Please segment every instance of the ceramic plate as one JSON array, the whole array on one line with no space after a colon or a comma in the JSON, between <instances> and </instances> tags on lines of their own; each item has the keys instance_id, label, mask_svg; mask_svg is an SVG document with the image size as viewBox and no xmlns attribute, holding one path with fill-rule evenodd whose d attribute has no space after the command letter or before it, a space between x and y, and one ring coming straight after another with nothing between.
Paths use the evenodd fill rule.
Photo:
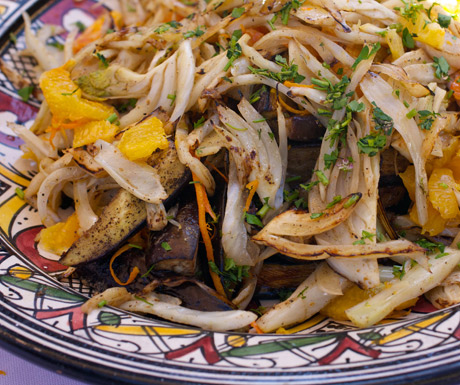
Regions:
<instances>
[{"instance_id":1,"label":"ceramic plate","mask_svg":"<svg viewBox=\"0 0 460 385\"><path fill-rule=\"evenodd\" d=\"M72 376L99 383L131 383L146 384L169 383L250 384L288 383L293 384L336 384L430 382L434 383L455 381L460 364L460 314L457 307L438 312L422 299L404 319L387 320L385 324L361 330L318 316L282 334L253 335L232 333L215 333L158 321L110 308L103 308L86 316L79 308L91 291L75 279L59 282L52 276L66 268L57 262L40 256L33 241L41 226L36 211L19 198L15 191L28 185L33 173L29 163L21 157L20 140L9 131L5 122L12 121L27 125L31 124L40 102L32 96L25 104L17 94L17 86L8 79L6 67L15 71L35 85L34 60L18 53L24 48L21 13L25 11L33 15L33 30L46 23L58 24L69 30L79 20L88 25L101 10L90 0L79 1L65 0L51 2L0 0L0 56L2 60L0 75L0 229L5 248L0 250L0 338L8 347L27 358L36 360Z\"/></svg>"}]
</instances>

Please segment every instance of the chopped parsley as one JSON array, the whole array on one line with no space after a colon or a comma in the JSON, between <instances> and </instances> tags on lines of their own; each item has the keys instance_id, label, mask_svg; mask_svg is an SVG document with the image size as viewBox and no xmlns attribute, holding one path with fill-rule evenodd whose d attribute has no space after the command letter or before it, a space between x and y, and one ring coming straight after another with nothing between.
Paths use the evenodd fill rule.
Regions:
<instances>
[{"instance_id":1,"label":"chopped parsley","mask_svg":"<svg viewBox=\"0 0 460 385\"><path fill-rule=\"evenodd\" d=\"M353 205L361 198L360 194L353 194L345 203L343 207L346 209L350 208Z\"/></svg>"},{"instance_id":2,"label":"chopped parsley","mask_svg":"<svg viewBox=\"0 0 460 385\"><path fill-rule=\"evenodd\" d=\"M182 24L178 22L173 20L173 21L168 22L161 25L153 31L156 33L161 34L166 32L171 28L178 29L176 28L182 27Z\"/></svg>"},{"instance_id":3,"label":"chopped parsley","mask_svg":"<svg viewBox=\"0 0 460 385\"><path fill-rule=\"evenodd\" d=\"M404 277L406 273L405 268L403 265L393 265L393 275L395 278L399 278L401 281L403 277Z\"/></svg>"},{"instance_id":4,"label":"chopped parsley","mask_svg":"<svg viewBox=\"0 0 460 385\"><path fill-rule=\"evenodd\" d=\"M359 103L358 101L354 100L349 103L348 102L347 108L352 112L359 112L363 111L365 107L364 103Z\"/></svg>"},{"instance_id":5,"label":"chopped parsley","mask_svg":"<svg viewBox=\"0 0 460 385\"><path fill-rule=\"evenodd\" d=\"M241 17L244 13L245 12L245 8L244 7L240 7L238 8L234 8L232 11L231 16L236 19L237 18Z\"/></svg>"},{"instance_id":6,"label":"chopped parsley","mask_svg":"<svg viewBox=\"0 0 460 385\"><path fill-rule=\"evenodd\" d=\"M432 254L436 252L440 252L435 257L435 259L437 259L445 256L449 254L445 252L445 247L446 247L443 243L439 242L432 242L426 239L422 238L414 242L418 245L425 249L430 254Z\"/></svg>"},{"instance_id":7,"label":"chopped parsley","mask_svg":"<svg viewBox=\"0 0 460 385\"><path fill-rule=\"evenodd\" d=\"M352 69L355 70L359 63L364 60L368 60L371 56L378 52L381 47L380 43L377 43L372 45L372 49L370 51L368 45L363 46L363 47L360 53L352 66Z\"/></svg>"},{"instance_id":8,"label":"chopped parsley","mask_svg":"<svg viewBox=\"0 0 460 385\"><path fill-rule=\"evenodd\" d=\"M291 10L296 10L303 4L305 0L303 1L293 0L284 4L280 11L276 12L272 19L268 21L269 24L273 30L275 29L274 24L280 15L281 21L283 25L287 25L288 23Z\"/></svg>"},{"instance_id":9,"label":"chopped parsley","mask_svg":"<svg viewBox=\"0 0 460 385\"><path fill-rule=\"evenodd\" d=\"M251 225L254 225L259 227L263 227L263 223L261 221L257 216L253 214L245 213L245 218L247 223Z\"/></svg>"},{"instance_id":10,"label":"chopped parsley","mask_svg":"<svg viewBox=\"0 0 460 385\"><path fill-rule=\"evenodd\" d=\"M234 61L241 56L242 52L242 48L238 42L242 35L242 31L239 29L233 32L229 45L227 52L227 57L229 60L225 67L224 66L224 71L226 71L232 66Z\"/></svg>"},{"instance_id":11,"label":"chopped parsley","mask_svg":"<svg viewBox=\"0 0 460 385\"><path fill-rule=\"evenodd\" d=\"M319 182L325 186L329 185L329 181L325 174L320 170L319 170L314 171L314 172L318 178Z\"/></svg>"},{"instance_id":12,"label":"chopped parsley","mask_svg":"<svg viewBox=\"0 0 460 385\"><path fill-rule=\"evenodd\" d=\"M267 90L266 86L264 85L252 94L249 99L249 102L252 104L258 101L261 97L261 93L268 91Z\"/></svg>"},{"instance_id":13,"label":"chopped parsley","mask_svg":"<svg viewBox=\"0 0 460 385\"><path fill-rule=\"evenodd\" d=\"M259 69L249 66L247 67L252 73L270 78L274 80L282 83L285 81L291 81L297 83L301 82L306 78L298 73L298 66L295 64L288 65L286 59L279 55L275 55L275 62L281 66L281 71L277 73L266 69Z\"/></svg>"},{"instance_id":14,"label":"chopped parsley","mask_svg":"<svg viewBox=\"0 0 460 385\"><path fill-rule=\"evenodd\" d=\"M204 33L204 31L199 28L205 26L198 26L195 30L189 31L183 34L184 38L198 37L203 35Z\"/></svg>"},{"instance_id":15,"label":"chopped parsley","mask_svg":"<svg viewBox=\"0 0 460 385\"><path fill-rule=\"evenodd\" d=\"M170 106L172 106L174 103L176 99L176 94L169 94L166 96L168 97L166 98L171 100Z\"/></svg>"},{"instance_id":16,"label":"chopped parsley","mask_svg":"<svg viewBox=\"0 0 460 385\"><path fill-rule=\"evenodd\" d=\"M311 219L317 219L323 216L325 214L323 213L312 213L310 216Z\"/></svg>"},{"instance_id":17,"label":"chopped parsley","mask_svg":"<svg viewBox=\"0 0 460 385\"><path fill-rule=\"evenodd\" d=\"M101 308L107 305L108 301L107 303L107 300L103 300L101 301L96 305L100 308Z\"/></svg>"},{"instance_id":18,"label":"chopped parsley","mask_svg":"<svg viewBox=\"0 0 460 385\"><path fill-rule=\"evenodd\" d=\"M49 46L52 46L56 48L60 51L63 51L64 49L64 45L61 43L57 41L51 41L53 42L49 42L45 43Z\"/></svg>"},{"instance_id":19,"label":"chopped parsley","mask_svg":"<svg viewBox=\"0 0 460 385\"><path fill-rule=\"evenodd\" d=\"M401 14L405 19L410 21L415 25L417 21L418 15L420 11L424 10L423 4L416 4L415 1L411 0L405 1L406 0L401 0L404 5L404 7L403 8L399 7L395 7L394 9L400 11Z\"/></svg>"},{"instance_id":20,"label":"chopped parsley","mask_svg":"<svg viewBox=\"0 0 460 385\"><path fill-rule=\"evenodd\" d=\"M103 54L102 54L98 52L95 55L100 62L102 66L102 67L107 68L109 65L108 61Z\"/></svg>"},{"instance_id":21,"label":"chopped parsley","mask_svg":"<svg viewBox=\"0 0 460 385\"><path fill-rule=\"evenodd\" d=\"M223 271L220 271L215 262L209 260L209 266L212 271L222 277L224 286L228 289L230 285L236 285L242 282L243 278L249 277L250 266L243 265L238 266L233 259L229 258L225 258L224 263Z\"/></svg>"},{"instance_id":22,"label":"chopped parsley","mask_svg":"<svg viewBox=\"0 0 460 385\"><path fill-rule=\"evenodd\" d=\"M161 246L165 251L171 251L172 249L168 242L163 242L162 241Z\"/></svg>"},{"instance_id":23,"label":"chopped parsley","mask_svg":"<svg viewBox=\"0 0 460 385\"><path fill-rule=\"evenodd\" d=\"M416 48L415 47L415 42L412 35L407 28L404 28L402 32L402 41L404 46L410 49Z\"/></svg>"},{"instance_id":24,"label":"chopped parsley","mask_svg":"<svg viewBox=\"0 0 460 385\"><path fill-rule=\"evenodd\" d=\"M205 119L203 115L199 120L193 123L194 129L196 129L204 125Z\"/></svg>"},{"instance_id":25,"label":"chopped parsley","mask_svg":"<svg viewBox=\"0 0 460 385\"><path fill-rule=\"evenodd\" d=\"M342 200L342 196L340 195L336 195L338 196L335 196L331 202L327 204L326 208L328 209L333 207Z\"/></svg>"},{"instance_id":26,"label":"chopped parsley","mask_svg":"<svg viewBox=\"0 0 460 385\"><path fill-rule=\"evenodd\" d=\"M112 124L116 124L116 123L118 119L118 117L116 113L114 113L110 115L107 119L108 122Z\"/></svg>"},{"instance_id":27,"label":"chopped parsley","mask_svg":"<svg viewBox=\"0 0 460 385\"><path fill-rule=\"evenodd\" d=\"M22 188L17 187L15 190L16 195L22 200L24 200L25 196L24 190L20 189Z\"/></svg>"},{"instance_id":28,"label":"chopped parsley","mask_svg":"<svg viewBox=\"0 0 460 385\"><path fill-rule=\"evenodd\" d=\"M388 115L386 114L373 102L374 109L373 114L373 120L375 124L375 129L384 131L387 135L391 135L394 125L393 119Z\"/></svg>"},{"instance_id":29,"label":"chopped parsley","mask_svg":"<svg viewBox=\"0 0 460 385\"><path fill-rule=\"evenodd\" d=\"M128 246L130 246L130 247L142 250L143 248L142 246L135 244L129 243Z\"/></svg>"},{"instance_id":30,"label":"chopped parsley","mask_svg":"<svg viewBox=\"0 0 460 385\"><path fill-rule=\"evenodd\" d=\"M86 26L80 21L76 21L78 22L75 22L75 24L81 34L83 32L86 30Z\"/></svg>"},{"instance_id":31,"label":"chopped parsley","mask_svg":"<svg viewBox=\"0 0 460 385\"><path fill-rule=\"evenodd\" d=\"M283 193L284 197L284 201L290 203L294 201L298 198L299 198L300 193L299 190L287 191L289 190L284 190Z\"/></svg>"},{"instance_id":32,"label":"chopped parsley","mask_svg":"<svg viewBox=\"0 0 460 385\"><path fill-rule=\"evenodd\" d=\"M155 264L152 264L148 270L147 271L147 272L142 275L141 274L141 278L143 278L147 277L150 273L155 267Z\"/></svg>"},{"instance_id":33,"label":"chopped parsley","mask_svg":"<svg viewBox=\"0 0 460 385\"><path fill-rule=\"evenodd\" d=\"M360 152L366 154L370 157L376 156L386 145L387 141L386 135L380 134L376 132L368 135L362 138L357 142L358 148Z\"/></svg>"},{"instance_id":34,"label":"chopped parsley","mask_svg":"<svg viewBox=\"0 0 460 385\"><path fill-rule=\"evenodd\" d=\"M133 108L135 107L137 103L137 99L133 98L130 98L127 102L122 104L117 107L116 108L119 113L121 113L126 112L129 108Z\"/></svg>"},{"instance_id":35,"label":"chopped parsley","mask_svg":"<svg viewBox=\"0 0 460 385\"><path fill-rule=\"evenodd\" d=\"M21 97L22 101L27 102L29 99L34 90L34 86L29 86L22 88L17 91L17 94Z\"/></svg>"},{"instance_id":36,"label":"chopped parsley","mask_svg":"<svg viewBox=\"0 0 460 385\"><path fill-rule=\"evenodd\" d=\"M302 299L306 299L306 296L304 294L308 289L310 287L306 286L298 295L297 297Z\"/></svg>"},{"instance_id":37,"label":"chopped parsley","mask_svg":"<svg viewBox=\"0 0 460 385\"><path fill-rule=\"evenodd\" d=\"M442 182L438 184L440 187L444 189L448 189L449 188L448 184L447 184L443 182Z\"/></svg>"},{"instance_id":38,"label":"chopped parsley","mask_svg":"<svg viewBox=\"0 0 460 385\"><path fill-rule=\"evenodd\" d=\"M391 135L394 125L393 119L389 115L385 114L373 101L374 108L373 115L373 119L375 126L375 132L372 133L360 139L357 144L359 149L360 153L364 153L371 157L376 155L386 146L387 142L387 136Z\"/></svg>"},{"instance_id":39,"label":"chopped parsley","mask_svg":"<svg viewBox=\"0 0 460 385\"><path fill-rule=\"evenodd\" d=\"M444 28L448 28L451 22L452 17L450 15L438 14L438 24L442 27Z\"/></svg>"},{"instance_id":40,"label":"chopped parsley","mask_svg":"<svg viewBox=\"0 0 460 385\"><path fill-rule=\"evenodd\" d=\"M365 244L365 240L368 239L372 241L373 237L377 236L376 235L364 230L362 230L362 234L361 239L354 242L353 241L353 245L363 245Z\"/></svg>"},{"instance_id":41,"label":"chopped parsley","mask_svg":"<svg viewBox=\"0 0 460 385\"><path fill-rule=\"evenodd\" d=\"M413 109L407 113L406 116L409 119L414 118L417 113L416 109Z\"/></svg>"},{"instance_id":42,"label":"chopped parsley","mask_svg":"<svg viewBox=\"0 0 460 385\"><path fill-rule=\"evenodd\" d=\"M287 183L296 182L294 181L298 181L302 178L299 176L294 176L292 177L286 178L285 182Z\"/></svg>"},{"instance_id":43,"label":"chopped parsley","mask_svg":"<svg viewBox=\"0 0 460 385\"><path fill-rule=\"evenodd\" d=\"M420 123L419 122L419 127L422 129L426 130L430 130L434 121L439 114L434 112L435 111L424 110L420 110L422 111L418 111Z\"/></svg>"},{"instance_id":44,"label":"chopped parsley","mask_svg":"<svg viewBox=\"0 0 460 385\"><path fill-rule=\"evenodd\" d=\"M324 161L325 169L328 169L332 167L336 162L338 158L339 152L337 148L336 150L332 151L331 154L324 153Z\"/></svg>"},{"instance_id":45,"label":"chopped parsley","mask_svg":"<svg viewBox=\"0 0 460 385\"><path fill-rule=\"evenodd\" d=\"M309 192L312 188L320 183L319 181L314 181L312 182L311 182L307 184L300 184L299 186L305 190L305 191Z\"/></svg>"},{"instance_id":46,"label":"chopped parsley","mask_svg":"<svg viewBox=\"0 0 460 385\"><path fill-rule=\"evenodd\" d=\"M78 86L76 89L69 93L61 93L61 95L66 96L70 96L76 93L76 92L79 88Z\"/></svg>"},{"instance_id":47,"label":"chopped parsley","mask_svg":"<svg viewBox=\"0 0 460 385\"><path fill-rule=\"evenodd\" d=\"M447 76L450 69L450 66L444 57L440 56L442 57L433 57L433 59L434 63L432 65L435 69L435 76L439 79L445 78Z\"/></svg>"},{"instance_id":48,"label":"chopped parsley","mask_svg":"<svg viewBox=\"0 0 460 385\"><path fill-rule=\"evenodd\" d=\"M278 293L277 292L280 302L283 302L289 298L293 293L293 291L288 289L283 288L279 290Z\"/></svg>"},{"instance_id":49,"label":"chopped parsley","mask_svg":"<svg viewBox=\"0 0 460 385\"><path fill-rule=\"evenodd\" d=\"M274 209L268 203L269 198L267 197L265 197L264 200L264 204L261 209L258 210L256 214L263 219L266 214L267 214L270 209Z\"/></svg>"}]
</instances>

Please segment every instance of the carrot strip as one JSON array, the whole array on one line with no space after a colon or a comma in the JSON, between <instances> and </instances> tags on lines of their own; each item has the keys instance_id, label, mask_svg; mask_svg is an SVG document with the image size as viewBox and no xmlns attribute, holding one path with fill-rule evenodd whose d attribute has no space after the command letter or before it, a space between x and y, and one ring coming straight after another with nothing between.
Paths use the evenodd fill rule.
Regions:
<instances>
[{"instance_id":1,"label":"carrot strip","mask_svg":"<svg viewBox=\"0 0 460 385\"><path fill-rule=\"evenodd\" d=\"M205 160L204 163L210 167L215 171L223 178L226 183L228 183L228 179L216 166L209 162L210 161Z\"/></svg>"},{"instance_id":2,"label":"carrot strip","mask_svg":"<svg viewBox=\"0 0 460 385\"><path fill-rule=\"evenodd\" d=\"M129 276L128 280L124 283L119 280L114 271L112 266L115 259L133 246L126 244L117 251L112 257L110 261L109 268L112 277L116 283L122 286L125 286L133 282L135 278L136 278L140 271L138 267L136 266L133 268Z\"/></svg>"},{"instance_id":3,"label":"carrot strip","mask_svg":"<svg viewBox=\"0 0 460 385\"><path fill-rule=\"evenodd\" d=\"M205 212L208 213L215 222L217 220L217 216L213 210L211 206L207 195L205 191L206 190L204 190L203 201L205 209ZM199 185L204 189L204 187L203 185L197 176L193 173L192 172L192 176L194 181L195 186L198 185Z\"/></svg>"},{"instance_id":4,"label":"carrot strip","mask_svg":"<svg viewBox=\"0 0 460 385\"><path fill-rule=\"evenodd\" d=\"M310 88L314 88L314 85L308 85L296 83L288 81L285 81L283 84L287 87L297 87Z\"/></svg>"},{"instance_id":5,"label":"carrot strip","mask_svg":"<svg viewBox=\"0 0 460 385\"><path fill-rule=\"evenodd\" d=\"M290 106L285 102L284 102L280 96L278 96L278 100L282 107L292 113L299 115L308 115L311 113L307 110L299 110L294 108ZM276 93L276 90L272 89L271 91L272 93Z\"/></svg>"},{"instance_id":6,"label":"carrot strip","mask_svg":"<svg viewBox=\"0 0 460 385\"><path fill-rule=\"evenodd\" d=\"M207 228L206 217L206 205L210 206L205 189L204 185L200 182L197 176L193 172L192 174L193 180L198 183L194 183L197 199L199 219L199 226L203 241L205 245L206 253L207 258L208 262L215 262L214 257L211 239ZM218 275L209 268L209 271L215 288L218 293L226 298L225 291Z\"/></svg>"},{"instance_id":7,"label":"carrot strip","mask_svg":"<svg viewBox=\"0 0 460 385\"><path fill-rule=\"evenodd\" d=\"M257 324L256 321L253 321L250 325L255 329L258 334L264 334L264 333Z\"/></svg>"},{"instance_id":8,"label":"carrot strip","mask_svg":"<svg viewBox=\"0 0 460 385\"><path fill-rule=\"evenodd\" d=\"M75 40L73 46L73 52L76 53L89 44L101 37L102 37L102 30L105 20L105 16L101 16L79 36Z\"/></svg>"},{"instance_id":9,"label":"carrot strip","mask_svg":"<svg viewBox=\"0 0 460 385\"><path fill-rule=\"evenodd\" d=\"M259 181L258 180L254 180L246 185L246 187L249 191L249 194L244 208L244 212L246 212L249 210L250 204L258 187L259 183Z\"/></svg>"}]
</instances>

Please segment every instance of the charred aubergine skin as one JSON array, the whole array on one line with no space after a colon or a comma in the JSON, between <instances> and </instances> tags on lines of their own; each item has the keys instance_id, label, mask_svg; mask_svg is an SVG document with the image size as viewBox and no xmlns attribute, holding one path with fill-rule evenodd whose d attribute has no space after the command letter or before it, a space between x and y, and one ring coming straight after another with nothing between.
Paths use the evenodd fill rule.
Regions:
<instances>
[{"instance_id":1,"label":"charred aubergine skin","mask_svg":"<svg viewBox=\"0 0 460 385\"><path fill-rule=\"evenodd\" d=\"M180 224L180 228L169 223L164 231L155 232L151 231L149 237L149 244L146 252L148 263L155 266L156 270L168 270L184 276L194 276L196 268L196 261L199 243L200 231L198 221L198 209L196 203L190 200L181 206L175 219ZM166 243L170 245L170 249L162 246Z\"/></svg>"},{"instance_id":2,"label":"charred aubergine skin","mask_svg":"<svg viewBox=\"0 0 460 385\"><path fill-rule=\"evenodd\" d=\"M76 266L104 256L112 252L144 225L146 218L145 203L125 190L121 189L103 211L98 221L76 241L68 251L60 258L60 263L67 266ZM166 205L174 200L179 193L188 183L191 177L190 172L178 159L174 144L170 142L169 148L155 155L154 166L158 173L161 182L168 196L164 203Z\"/></svg>"}]
</instances>

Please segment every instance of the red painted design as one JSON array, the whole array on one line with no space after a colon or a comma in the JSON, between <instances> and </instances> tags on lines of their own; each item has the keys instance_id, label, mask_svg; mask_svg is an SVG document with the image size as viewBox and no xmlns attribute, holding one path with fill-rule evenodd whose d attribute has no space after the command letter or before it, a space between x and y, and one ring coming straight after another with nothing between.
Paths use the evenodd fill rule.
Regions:
<instances>
[{"instance_id":1,"label":"red painted design","mask_svg":"<svg viewBox=\"0 0 460 385\"><path fill-rule=\"evenodd\" d=\"M63 0L58 3L54 6L48 9L40 18L43 23L62 25L62 18L69 10L77 8L85 12L89 15L93 17L97 17L104 12L105 8L99 5L95 1L87 0L79 1L67 0Z\"/></svg>"},{"instance_id":2,"label":"red painted design","mask_svg":"<svg viewBox=\"0 0 460 385\"><path fill-rule=\"evenodd\" d=\"M0 112L7 112L14 111L17 117L19 123L27 122L35 117L37 113L37 108L3 93L0 93ZM18 139L10 139L14 142Z\"/></svg>"},{"instance_id":3,"label":"red painted design","mask_svg":"<svg viewBox=\"0 0 460 385\"><path fill-rule=\"evenodd\" d=\"M179 358L183 356L196 350L200 350L202 353L206 361L210 364L214 364L220 361L221 359L215 346L213 340L212 336L206 336L197 341L190 345L181 348L176 350L171 351L165 354L165 358L170 360Z\"/></svg>"},{"instance_id":4,"label":"red painted design","mask_svg":"<svg viewBox=\"0 0 460 385\"><path fill-rule=\"evenodd\" d=\"M76 330L83 329L85 326L85 314L81 310L81 306L80 306L63 309L44 311L40 310L35 313L35 318L41 320L53 318L64 315L69 315L69 324L72 332Z\"/></svg>"},{"instance_id":5,"label":"red painted design","mask_svg":"<svg viewBox=\"0 0 460 385\"><path fill-rule=\"evenodd\" d=\"M416 304L412 307L413 312L424 313L430 313L438 310L429 302L422 296L420 296Z\"/></svg>"},{"instance_id":6,"label":"red painted design","mask_svg":"<svg viewBox=\"0 0 460 385\"><path fill-rule=\"evenodd\" d=\"M317 361L319 365L325 365L329 364L341 356L343 352L349 349L355 352L369 357L376 358L381 354L381 351L370 348L362 345L357 342L351 338L346 335L339 343L337 347L329 354Z\"/></svg>"},{"instance_id":7,"label":"red painted design","mask_svg":"<svg viewBox=\"0 0 460 385\"><path fill-rule=\"evenodd\" d=\"M39 254L35 246L35 239L37 235L43 227L41 226L25 229L23 232L17 234L14 241L19 251L25 255L32 262L39 268L48 272L53 272L65 270L67 269L67 266L62 265L56 261L50 260L43 257Z\"/></svg>"}]
</instances>

